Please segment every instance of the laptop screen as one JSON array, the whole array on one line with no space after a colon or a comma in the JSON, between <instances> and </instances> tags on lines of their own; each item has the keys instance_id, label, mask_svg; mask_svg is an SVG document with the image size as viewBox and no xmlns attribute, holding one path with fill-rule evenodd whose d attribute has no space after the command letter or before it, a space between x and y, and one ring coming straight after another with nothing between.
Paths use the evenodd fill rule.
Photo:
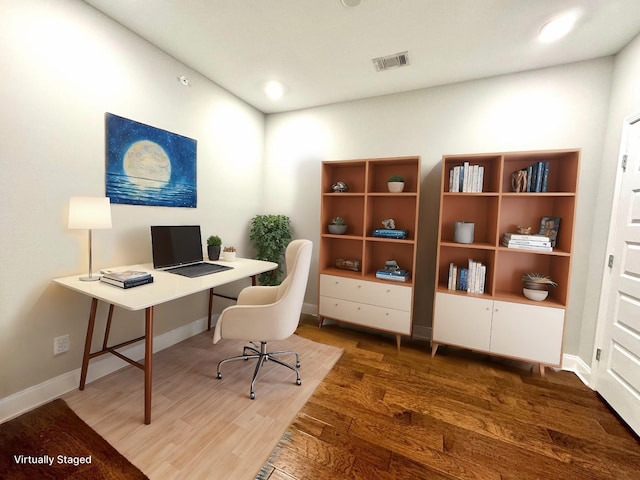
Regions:
<instances>
[{"instance_id":1,"label":"laptop screen","mask_svg":"<svg viewBox=\"0 0 640 480\"><path fill-rule=\"evenodd\" d=\"M180 226L151 226L152 251L154 268L162 268L181 265L203 261L203 256L200 225L182 225Z\"/></svg>"}]
</instances>

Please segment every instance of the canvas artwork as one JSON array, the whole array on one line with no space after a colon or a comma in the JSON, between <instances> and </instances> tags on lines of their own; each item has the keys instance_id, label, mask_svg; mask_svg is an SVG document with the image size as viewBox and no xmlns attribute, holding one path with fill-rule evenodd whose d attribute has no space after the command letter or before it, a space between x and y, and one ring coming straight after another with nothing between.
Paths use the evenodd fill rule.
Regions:
<instances>
[{"instance_id":1,"label":"canvas artwork","mask_svg":"<svg viewBox=\"0 0 640 480\"><path fill-rule=\"evenodd\" d=\"M198 148L196 140L121 117L110 113L106 113L106 196L110 198L111 203L141 205L196 208L197 204L196 153Z\"/></svg>"}]
</instances>

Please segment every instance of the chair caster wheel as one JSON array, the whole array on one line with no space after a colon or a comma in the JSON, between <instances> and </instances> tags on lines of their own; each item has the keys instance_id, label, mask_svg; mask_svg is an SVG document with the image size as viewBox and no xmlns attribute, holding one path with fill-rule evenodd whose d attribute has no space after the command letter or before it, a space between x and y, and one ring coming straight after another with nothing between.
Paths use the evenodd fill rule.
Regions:
<instances>
[{"instance_id":1,"label":"chair caster wheel","mask_svg":"<svg viewBox=\"0 0 640 480\"><path fill-rule=\"evenodd\" d=\"M301 365L300 362L297 362L296 365L297 368L300 368Z\"/></svg>"},{"instance_id":2,"label":"chair caster wheel","mask_svg":"<svg viewBox=\"0 0 640 480\"><path fill-rule=\"evenodd\" d=\"M250 395L250 399L254 400L255 398L255 393L251 392Z\"/></svg>"},{"instance_id":3,"label":"chair caster wheel","mask_svg":"<svg viewBox=\"0 0 640 480\"><path fill-rule=\"evenodd\" d=\"M301 381L299 378L297 381L296 379L296 384L299 385L301 385Z\"/></svg>"},{"instance_id":4,"label":"chair caster wheel","mask_svg":"<svg viewBox=\"0 0 640 480\"><path fill-rule=\"evenodd\" d=\"M220 379L222 378L222 375L219 371L217 374L217 378Z\"/></svg>"}]
</instances>

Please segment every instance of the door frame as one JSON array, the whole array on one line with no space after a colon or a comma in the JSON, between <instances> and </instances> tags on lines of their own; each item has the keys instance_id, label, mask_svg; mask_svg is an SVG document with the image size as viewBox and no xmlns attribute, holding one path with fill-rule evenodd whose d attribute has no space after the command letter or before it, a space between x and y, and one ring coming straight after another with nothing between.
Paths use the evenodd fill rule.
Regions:
<instances>
[{"instance_id":1,"label":"door frame","mask_svg":"<svg viewBox=\"0 0 640 480\"><path fill-rule=\"evenodd\" d=\"M616 168L616 176L611 207L610 223L608 227L608 233L605 254L605 258L612 254L615 243L615 230L620 212L618 208L621 191L620 193L623 172L622 167L622 161L627 152L627 143L631 126L640 121L640 112L629 116L624 119L618 152L618 158ZM591 361L591 379L590 383L593 390L598 391L598 372L602 365L597 358L598 350L603 343L607 324L606 314L608 309L610 292L612 280L611 277L611 270L608 266L608 262L604 261L602 281L599 299L599 304L596 323L596 331Z\"/></svg>"}]
</instances>

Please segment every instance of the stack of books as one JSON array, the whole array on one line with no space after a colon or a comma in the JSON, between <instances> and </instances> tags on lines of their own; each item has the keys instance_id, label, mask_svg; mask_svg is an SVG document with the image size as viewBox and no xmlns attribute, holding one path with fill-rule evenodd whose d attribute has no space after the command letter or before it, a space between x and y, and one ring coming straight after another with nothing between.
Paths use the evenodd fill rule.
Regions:
<instances>
[{"instance_id":1,"label":"stack of books","mask_svg":"<svg viewBox=\"0 0 640 480\"><path fill-rule=\"evenodd\" d=\"M376 272L376 278L380 279L387 280L402 282L407 282L410 276L409 271L400 269L396 270L391 270L381 269Z\"/></svg>"},{"instance_id":2,"label":"stack of books","mask_svg":"<svg viewBox=\"0 0 640 480\"><path fill-rule=\"evenodd\" d=\"M378 237L400 239L406 239L408 236L408 230L398 229L374 229L372 233L372 237Z\"/></svg>"},{"instance_id":3,"label":"stack of books","mask_svg":"<svg viewBox=\"0 0 640 480\"><path fill-rule=\"evenodd\" d=\"M530 235L510 233L504 233L502 241L502 245L509 248L513 248L545 252L551 252L553 249L551 242L550 237L542 235Z\"/></svg>"},{"instance_id":4,"label":"stack of books","mask_svg":"<svg viewBox=\"0 0 640 480\"><path fill-rule=\"evenodd\" d=\"M540 161L520 170L524 175L526 181L526 185L522 191L525 192L530 192L534 193L547 192L547 188L549 171L550 162L546 161L544 162Z\"/></svg>"},{"instance_id":5,"label":"stack of books","mask_svg":"<svg viewBox=\"0 0 640 480\"><path fill-rule=\"evenodd\" d=\"M449 192L453 192L457 193L461 192L476 193L481 193L483 190L483 185L484 167L477 165L470 165L469 162L464 162L463 166L457 166L451 169L449 173Z\"/></svg>"},{"instance_id":6,"label":"stack of books","mask_svg":"<svg viewBox=\"0 0 640 480\"><path fill-rule=\"evenodd\" d=\"M448 289L453 290L465 291L469 293L481 294L485 292L486 266L480 262L470 259L468 259L468 266L464 268L460 268L452 262L449 266Z\"/></svg>"},{"instance_id":7,"label":"stack of books","mask_svg":"<svg viewBox=\"0 0 640 480\"><path fill-rule=\"evenodd\" d=\"M150 272L138 271L123 271L117 272L108 272L104 273L100 280L105 283L126 289L142 285L148 284L153 282L153 277Z\"/></svg>"}]
</instances>

